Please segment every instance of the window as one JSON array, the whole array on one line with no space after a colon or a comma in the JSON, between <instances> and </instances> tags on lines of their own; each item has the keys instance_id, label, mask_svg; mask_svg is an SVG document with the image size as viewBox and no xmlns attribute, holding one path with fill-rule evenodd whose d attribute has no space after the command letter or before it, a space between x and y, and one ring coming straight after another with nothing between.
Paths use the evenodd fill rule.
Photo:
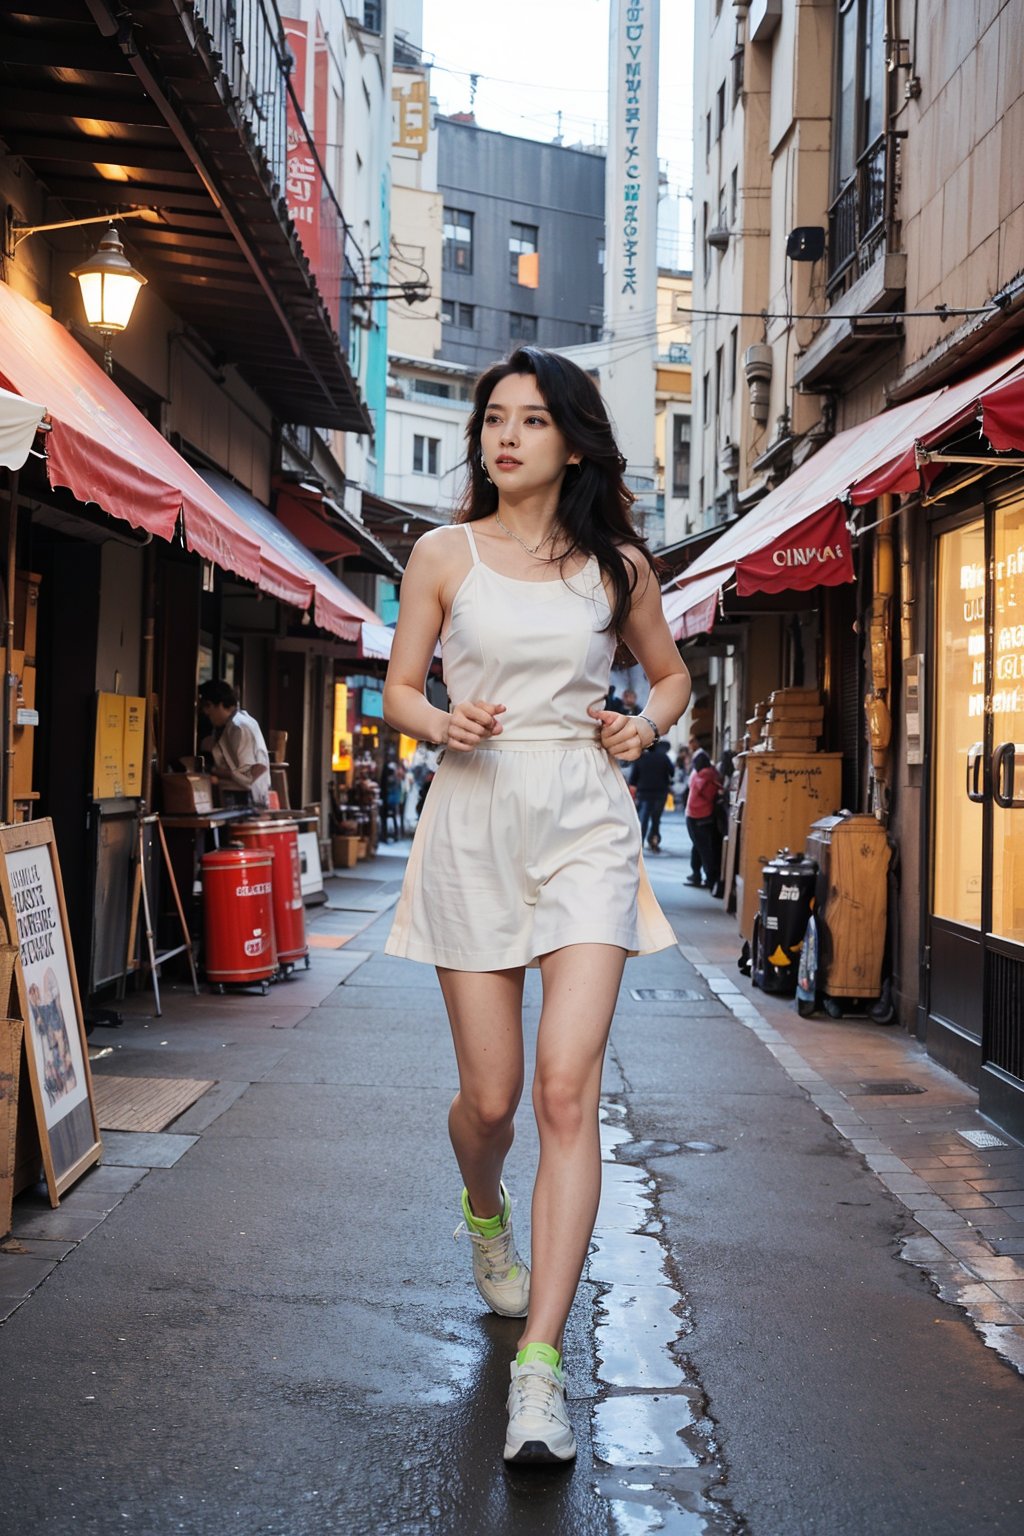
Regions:
<instances>
[{"instance_id":1,"label":"window","mask_svg":"<svg viewBox=\"0 0 1024 1536\"><path fill-rule=\"evenodd\" d=\"M442 300L441 309L441 318L443 323L466 329L475 329L475 306L452 300Z\"/></svg>"},{"instance_id":2,"label":"window","mask_svg":"<svg viewBox=\"0 0 1024 1536\"><path fill-rule=\"evenodd\" d=\"M526 342L537 341L537 321L535 316L519 312L510 312L510 335L512 339Z\"/></svg>"},{"instance_id":3,"label":"window","mask_svg":"<svg viewBox=\"0 0 1024 1536\"><path fill-rule=\"evenodd\" d=\"M715 361L714 405L716 424L722 413L723 364L724 348L720 347L716 350Z\"/></svg>"},{"instance_id":4,"label":"window","mask_svg":"<svg viewBox=\"0 0 1024 1536\"><path fill-rule=\"evenodd\" d=\"M734 167L731 174L730 183L730 227L734 229L737 223L738 211L738 168Z\"/></svg>"},{"instance_id":5,"label":"window","mask_svg":"<svg viewBox=\"0 0 1024 1536\"><path fill-rule=\"evenodd\" d=\"M705 126L706 158L710 157L712 141L712 115L709 111L706 115Z\"/></svg>"},{"instance_id":6,"label":"window","mask_svg":"<svg viewBox=\"0 0 1024 1536\"><path fill-rule=\"evenodd\" d=\"M705 427L709 424L710 401L710 374L706 371L703 376L702 405L702 422Z\"/></svg>"},{"instance_id":7,"label":"window","mask_svg":"<svg viewBox=\"0 0 1024 1536\"><path fill-rule=\"evenodd\" d=\"M519 283L519 256L535 254L538 249L538 227L512 221L510 229L509 244L510 279L514 283ZM531 283L524 286L535 286Z\"/></svg>"},{"instance_id":8,"label":"window","mask_svg":"<svg viewBox=\"0 0 1024 1536\"><path fill-rule=\"evenodd\" d=\"M829 213L829 270L831 279L842 278L840 288L872 263L884 248L887 196L895 173L887 160L886 128L888 79L885 62L885 0L838 0L836 36L835 103L833 123L832 204ZM835 296L835 282L830 285L830 298Z\"/></svg>"},{"instance_id":9,"label":"window","mask_svg":"<svg viewBox=\"0 0 1024 1536\"><path fill-rule=\"evenodd\" d=\"M417 394L433 396L439 398L452 398L452 387L449 383L432 379L416 379L413 384Z\"/></svg>"},{"instance_id":10,"label":"window","mask_svg":"<svg viewBox=\"0 0 1024 1536\"><path fill-rule=\"evenodd\" d=\"M673 417L672 432L672 496L688 498L690 494L691 432L691 424L688 416L678 415Z\"/></svg>"},{"instance_id":11,"label":"window","mask_svg":"<svg viewBox=\"0 0 1024 1536\"><path fill-rule=\"evenodd\" d=\"M718 89L716 100L716 140L720 138L724 130L726 111L726 85L724 80Z\"/></svg>"},{"instance_id":12,"label":"window","mask_svg":"<svg viewBox=\"0 0 1024 1536\"><path fill-rule=\"evenodd\" d=\"M364 0L363 11L363 24L365 29L377 33L381 32L381 0Z\"/></svg>"},{"instance_id":13,"label":"window","mask_svg":"<svg viewBox=\"0 0 1024 1536\"><path fill-rule=\"evenodd\" d=\"M436 477L439 473L439 458L440 440L436 438L415 434L414 441L413 467L414 472L428 474Z\"/></svg>"},{"instance_id":14,"label":"window","mask_svg":"<svg viewBox=\"0 0 1024 1536\"><path fill-rule=\"evenodd\" d=\"M729 347L728 391L730 400L734 400L737 386L738 352L738 328L734 327L731 333Z\"/></svg>"},{"instance_id":15,"label":"window","mask_svg":"<svg viewBox=\"0 0 1024 1536\"><path fill-rule=\"evenodd\" d=\"M471 274L473 268L473 214L468 211L445 206L443 218L443 243L442 264L444 270Z\"/></svg>"}]
</instances>

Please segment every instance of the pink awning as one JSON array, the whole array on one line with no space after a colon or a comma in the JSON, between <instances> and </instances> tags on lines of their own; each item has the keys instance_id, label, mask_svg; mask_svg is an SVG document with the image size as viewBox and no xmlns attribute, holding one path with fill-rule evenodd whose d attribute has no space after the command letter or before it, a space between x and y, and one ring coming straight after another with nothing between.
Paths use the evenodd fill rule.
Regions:
<instances>
[{"instance_id":1,"label":"pink awning","mask_svg":"<svg viewBox=\"0 0 1024 1536\"><path fill-rule=\"evenodd\" d=\"M260 548L245 526L60 324L0 281L0 384L18 394L44 404L53 425L47 441L47 474L52 487L66 486L80 502L96 504L109 514L171 542L181 514L187 547L225 569L257 584L260 576Z\"/></svg>"},{"instance_id":2,"label":"pink awning","mask_svg":"<svg viewBox=\"0 0 1024 1536\"><path fill-rule=\"evenodd\" d=\"M927 487L942 466L917 463L916 446L931 448L980 415L980 431L992 427L992 447L1024 447L1024 351L1019 351L964 381L894 407L834 437L703 552L677 580L678 596L670 589L664 597L665 614L677 639L708 629L711 587L718 591L735 575L740 596L850 582L854 577L847 520L849 507L867 504L883 493L908 493Z\"/></svg>"}]
</instances>

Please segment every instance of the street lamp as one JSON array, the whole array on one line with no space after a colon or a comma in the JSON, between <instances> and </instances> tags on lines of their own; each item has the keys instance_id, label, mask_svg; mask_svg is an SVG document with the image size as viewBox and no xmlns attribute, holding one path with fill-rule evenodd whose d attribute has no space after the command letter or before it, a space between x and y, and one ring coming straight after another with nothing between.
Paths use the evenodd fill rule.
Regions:
<instances>
[{"instance_id":1,"label":"street lamp","mask_svg":"<svg viewBox=\"0 0 1024 1536\"><path fill-rule=\"evenodd\" d=\"M140 289L148 280L134 269L127 257L115 227L111 223L93 257L70 273L80 284L87 322L104 340L104 368L111 376L113 371L111 339L127 327Z\"/></svg>"}]
</instances>

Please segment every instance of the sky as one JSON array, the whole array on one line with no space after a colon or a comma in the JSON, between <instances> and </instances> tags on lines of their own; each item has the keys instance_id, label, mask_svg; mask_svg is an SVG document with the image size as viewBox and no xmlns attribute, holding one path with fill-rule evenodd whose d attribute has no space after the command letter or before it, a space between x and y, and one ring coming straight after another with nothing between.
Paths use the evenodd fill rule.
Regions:
<instances>
[{"instance_id":1,"label":"sky","mask_svg":"<svg viewBox=\"0 0 1024 1536\"><path fill-rule=\"evenodd\" d=\"M552 140L561 129L564 143L605 143L607 116L608 40L609 0L516 0L499 4L481 0L423 0L423 46L428 61L432 61L431 88L442 112L469 111L473 95L470 74L477 73L474 108L479 126L525 137ZM670 191L688 196L692 185L692 0L662 0L659 87L659 157L667 163ZM679 264L689 266L691 208L686 202L679 210L682 235Z\"/></svg>"}]
</instances>

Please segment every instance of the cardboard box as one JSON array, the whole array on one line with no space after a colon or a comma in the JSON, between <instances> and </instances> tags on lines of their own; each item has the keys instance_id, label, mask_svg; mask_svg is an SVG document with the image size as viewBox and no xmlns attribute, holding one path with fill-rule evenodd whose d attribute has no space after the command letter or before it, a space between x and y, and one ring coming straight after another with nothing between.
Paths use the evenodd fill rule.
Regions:
<instances>
[{"instance_id":1,"label":"cardboard box","mask_svg":"<svg viewBox=\"0 0 1024 1536\"><path fill-rule=\"evenodd\" d=\"M349 868L354 867L358 860L360 839L356 836L344 835L334 835L331 841L332 862L335 868Z\"/></svg>"},{"instance_id":2,"label":"cardboard box","mask_svg":"<svg viewBox=\"0 0 1024 1536\"><path fill-rule=\"evenodd\" d=\"M212 778L208 775L193 773L161 774L162 808L165 815L207 815L214 809Z\"/></svg>"}]
</instances>

